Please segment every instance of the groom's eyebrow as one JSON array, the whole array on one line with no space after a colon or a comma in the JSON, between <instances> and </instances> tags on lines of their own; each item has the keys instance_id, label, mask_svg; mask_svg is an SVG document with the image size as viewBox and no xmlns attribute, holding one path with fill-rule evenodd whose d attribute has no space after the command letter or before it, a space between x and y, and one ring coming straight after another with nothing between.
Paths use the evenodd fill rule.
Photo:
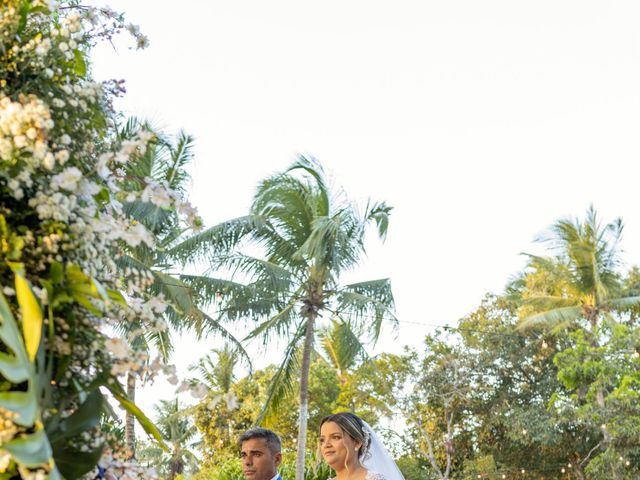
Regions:
<instances>
[{"instance_id":1,"label":"groom's eyebrow","mask_svg":"<svg viewBox=\"0 0 640 480\"><path fill-rule=\"evenodd\" d=\"M245 455L249 454L253 455L257 454L261 454L264 452L260 450L250 450L247 452L243 451L242 450L241 455Z\"/></svg>"}]
</instances>

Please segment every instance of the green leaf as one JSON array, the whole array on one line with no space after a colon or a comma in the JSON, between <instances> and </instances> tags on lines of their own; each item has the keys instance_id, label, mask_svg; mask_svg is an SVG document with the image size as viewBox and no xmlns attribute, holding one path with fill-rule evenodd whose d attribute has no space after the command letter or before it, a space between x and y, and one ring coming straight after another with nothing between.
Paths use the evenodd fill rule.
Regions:
<instances>
[{"instance_id":1,"label":"green leaf","mask_svg":"<svg viewBox=\"0 0 640 480\"><path fill-rule=\"evenodd\" d=\"M31 427L35 422L38 411L38 406L36 397L33 390L33 386L30 382L29 389L27 392L15 391L4 392L0 393L0 407L7 409L18 414L18 417L14 420L17 424L28 427Z\"/></svg>"},{"instance_id":2,"label":"green leaf","mask_svg":"<svg viewBox=\"0 0 640 480\"><path fill-rule=\"evenodd\" d=\"M110 302L110 297L106 289L99 281L94 278L91 279L93 285L94 285L97 292L104 302L108 305Z\"/></svg>"},{"instance_id":3,"label":"green leaf","mask_svg":"<svg viewBox=\"0 0 640 480\"><path fill-rule=\"evenodd\" d=\"M0 327L0 338L6 346L10 348L19 360L21 364L29 364L21 335L20 334L16 322L4 296L0 292L0 318L1 322Z\"/></svg>"},{"instance_id":4,"label":"green leaf","mask_svg":"<svg viewBox=\"0 0 640 480\"><path fill-rule=\"evenodd\" d=\"M35 468L49 463L52 456L52 451L44 430L39 428L35 433L21 436L3 445L3 448L10 452L13 457L20 463L31 468Z\"/></svg>"},{"instance_id":5,"label":"green leaf","mask_svg":"<svg viewBox=\"0 0 640 480\"><path fill-rule=\"evenodd\" d=\"M49 437L52 442L57 442L62 439L67 439L85 431L90 430L96 426L99 425L104 401L103 395L98 388L88 395L86 399L72 415L62 420L54 431L50 433Z\"/></svg>"},{"instance_id":6,"label":"green leaf","mask_svg":"<svg viewBox=\"0 0 640 480\"><path fill-rule=\"evenodd\" d=\"M87 69L86 61L85 61L83 53L79 50L76 49L73 51L75 59L74 71L78 76L83 77L86 75Z\"/></svg>"},{"instance_id":7,"label":"green leaf","mask_svg":"<svg viewBox=\"0 0 640 480\"><path fill-rule=\"evenodd\" d=\"M21 383L28 379L30 373L27 366L21 363L18 357L9 355L5 353L0 352L0 372L6 379L15 384Z\"/></svg>"},{"instance_id":8,"label":"green leaf","mask_svg":"<svg viewBox=\"0 0 640 480\"><path fill-rule=\"evenodd\" d=\"M157 428L146 415L142 412L138 406L126 397L126 395L119 384L115 383L107 383L106 386L110 391L114 397L126 411L134 416L147 434L153 437L165 451L169 451L169 450L163 439L161 434Z\"/></svg>"},{"instance_id":9,"label":"green leaf","mask_svg":"<svg viewBox=\"0 0 640 480\"><path fill-rule=\"evenodd\" d=\"M110 198L109 191L107 188L102 188L95 196L94 194L94 199L99 203L106 204L109 202Z\"/></svg>"},{"instance_id":10,"label":"green leaf","mask_svg":"<svg viewBox=\"0 0 640 480\"><path fill-rule=\"evenodd\" d=\"M79 478L94 468L102 456L103 446L89 452L82 452L75 450L68 449L57 451L54 445L54 460L60 472L64 478L69 479Z\"/></svg>"},{"instance_id":11,"label":"green leaf","mask_svg":"<svg viewBox=\"0 0 640 480\"><path fill-rule=\"evenodd\" d=\"M75 293L75 291L72 295L73 299L88 310L88 311L97 316L101 316L102 312L91 303L86 296L80 293Z\"/></svg>"},{"instance_id":12,"label":"green leaf","mask_svg":"<svg viewBox=\"0 0 640 480\"><path fill-rule=\"evenodd\" d=\"M32 9L32 5L30 0L24 0L21 5L19 11L20 19L18 25L17 34L21 34L26 26L28 17Z\"/></svg>"},{"instance_id":13,"label":"green leaf","mask_svg":"<svg viewBox=\"0 0 640 480\"><path fill-rule=\"evenodd\" d=\"M15 280L16 294L22 317L22 324L26 349L30 362L34 361L39 347L42 334L43 318L43 313L37 300L30 287L28 282L24 276L23 266L20 264L12 264L11 268L15 271Z\"/></svg>"},{"instance_id":14,"label":"green leaf","mask_svg":"<svg viewBox=\"0 0 640 480\"><path fill-rule=\"evenodd\" d=\"M122 306L126 307L127 305L126 299L124 297L119 291L110 289L107 289L107 293L110 299L114 301L118 304Z\"/></svg>"},{"instance_id":15,"label":"green leaf","mask_svg":"<svg viewBox=\"0 0 640 480\"><path fill-rule=\"evenodd\" d=\"M49 275L50 279L53 283L58 284L62 282L64 278L64 273L62 264L56 261L51 263Z\"/></svg>"}]
</instances>

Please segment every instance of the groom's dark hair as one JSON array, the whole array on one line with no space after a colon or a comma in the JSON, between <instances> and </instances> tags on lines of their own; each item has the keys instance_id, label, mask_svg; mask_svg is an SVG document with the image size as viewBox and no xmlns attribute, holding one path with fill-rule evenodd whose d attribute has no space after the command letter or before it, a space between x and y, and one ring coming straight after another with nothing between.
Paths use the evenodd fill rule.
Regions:
<instances>
[{"instance_id":1,"label":"groom's dark hair","mask_svg":"<svg viewBox=\"0 0 640 480\"><path fill-rule=\"evenodd\" d=\"M267 446L272 454L281 453L281 441L277 434L272 431L268 429L257 427L259 428L254 428L247 431L240 436L239 440L240 448L242 445L242 443L251 439L260 438L264 439Z\"/></svg>"}]
</instances>

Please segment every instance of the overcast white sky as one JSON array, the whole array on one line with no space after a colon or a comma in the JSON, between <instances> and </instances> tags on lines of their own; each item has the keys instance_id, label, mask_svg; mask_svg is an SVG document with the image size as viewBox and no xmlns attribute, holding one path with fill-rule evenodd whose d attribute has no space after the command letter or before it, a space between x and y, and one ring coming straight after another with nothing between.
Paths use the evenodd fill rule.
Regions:
<instances>
[{"instance_id":1,"label":"overcast white sky","mask_svg":"<svg viewBox=\"0 0 640 480\"><path fill-rule=\"evenodd\" d=\"M540 249L530 241L560 216L581 215L592 202L606 221L621 215L626 222L625 256L629 264L640 261L640 219L638 215L638 172L640 116L640 3L636 1L431 1L268 1L123 0L110 3L148 34L152 46L141 52L107 46L95 50L93 71L97 79L124 78L129 92L119 106L131 114L150 118L172 131L182 128L197 137L192 196L208 226L246 213L255 187L262 177L286 167L299 151L319 158L334 180L356 200L383 199L395 207L386 244L370 241L368 260L350 280L391 277L400 321L447 325L474 309L487 291L499 292L524 262L519 252ZM396 352L402 344L419 345L427 329L402 323L397 340L381 343L382 348ZM184 366L205 353L207 347L183 340L175 361ZM143 394L143 406L163 396L149 390Z\"/></svg>"}]
</instances>

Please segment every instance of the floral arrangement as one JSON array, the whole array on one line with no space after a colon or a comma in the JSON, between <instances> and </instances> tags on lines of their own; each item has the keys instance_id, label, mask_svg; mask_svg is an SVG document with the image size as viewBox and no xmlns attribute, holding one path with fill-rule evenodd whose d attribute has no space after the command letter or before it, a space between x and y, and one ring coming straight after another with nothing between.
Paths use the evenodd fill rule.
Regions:
<instances>
[{"instance_id":1,"label":"floral arrangement","mask_svg":"<svg viewBox=\"0 0 640 480\"><path fill-rule=\"evenodd\" d=\"M168 302L160 295L150 295L151 274L119 262L129 249L142 246L154 248L155 236L129 214L131 204L151 204L174 213L191 227L198 227L200 219L181 193L145 178L133 183L127 175L127 165L145 152L155 137L144 129L128 140L117 136L113 98L123 93L122 82L94 83L89 74L86 57L94 44L128 30L139 49L148 42L136 26L126 24L121 16L110 10L83 6L74 1L0 0L0 265L0 478L40 479L45 478L146 478L154 476L113 453L106 434L100 432L101 415L109 409L104 394L107 390L129 412L135 415L146 431L160 441L159 432L126 396L118 377L133 371L140 375L153 375L164 367L161 362L148 362L147 355L130 350L134 337L167 328L162 318ZM129 339L110 338L107 332L134 320L138 330L130 330Z\"/></svg>"}]
</instances>

